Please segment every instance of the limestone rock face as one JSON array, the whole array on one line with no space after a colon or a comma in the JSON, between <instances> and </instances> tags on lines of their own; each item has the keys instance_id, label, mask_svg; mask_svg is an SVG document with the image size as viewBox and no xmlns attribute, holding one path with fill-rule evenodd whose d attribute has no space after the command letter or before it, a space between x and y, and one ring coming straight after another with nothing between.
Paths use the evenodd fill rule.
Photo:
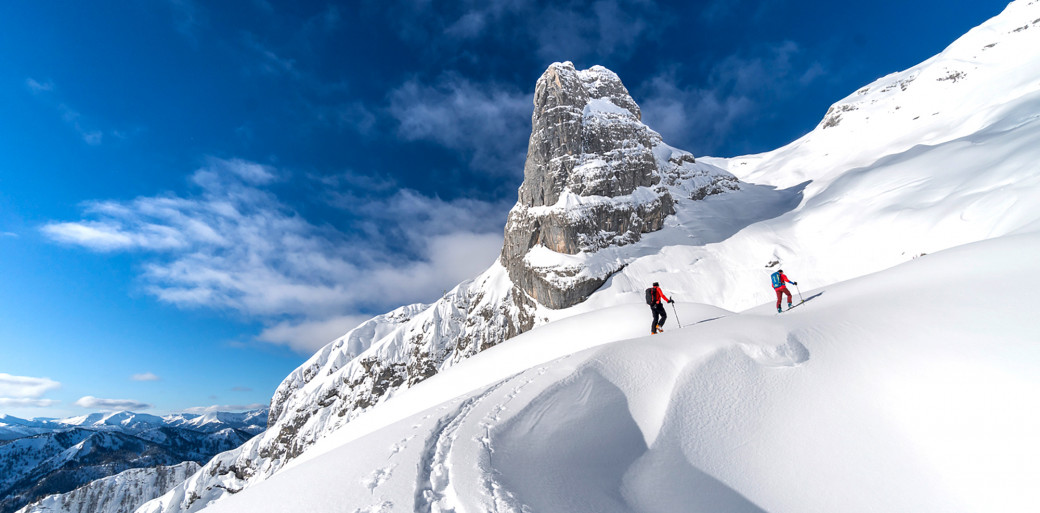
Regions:
<instances>
[{"instance_id":1,"label":"limestone rock face","mask_svg":"<svg viewBox=\"0 0 1040 513\"><path fill-rule=\"evenodd\" d=\"M517 203L509 214L501 260L512 280L540 304L556 309L569 307L582 301L602 284L617 268L590 273L585 265L538 263L527 258L533 248L540 247L560 255L575 255L638 242L641 234L662 229L665 218L674 212L671 194L661 183L662 175L654 149L663 145L661 136L641 123L640 109L616 74L599 66L580 72L568 62L552 64L537 82L528 152Z\"/></svg>"}]
</instances>

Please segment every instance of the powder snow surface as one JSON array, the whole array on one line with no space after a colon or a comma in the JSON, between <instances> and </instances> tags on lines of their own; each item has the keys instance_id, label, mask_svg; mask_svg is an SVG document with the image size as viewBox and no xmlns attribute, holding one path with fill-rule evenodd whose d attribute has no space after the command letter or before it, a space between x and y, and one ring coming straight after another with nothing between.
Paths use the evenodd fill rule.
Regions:
<instances>
[{"instance_id":1,"label":"powder snow surface","mask_svg":"<svg viewBox=\"0 0 1040 513\"><path fill-rule=\"evenodd\" d=\"M406 512L670 512L1034 512L1040 502L1040 335L1040 321L1034 312L1040 237L1040 1L1019 0L934 58L910 70L885 77L836 103L815 131L775 152L730 159L700 158L697 165L726 169L749 184L740 190L699 201L679 200L666 228L619 252L601 251L589 259L624 259L625 268L580 306L548 313L550 322L460 363L375 407L324 439L274 476L210 506L206 512L299 511L365 513ZM675 299L664 334L648 336L650 315L641 292L653 280ZM777 316L768 274L781 267L800 285L791 289L804 304Z\"/></svg>"},{"instance_id":2,"label":"powder snow surface","mask_svg":"<svg viewBox=\"0 0 1040 513\"><path fill-rule=\"evenodd\" d=\"M329 437L287 469L205 511L466 511L470 512L881 511L949 512L1024 511L1039 502L1040 414L1031 402L1040 395L1040 344L1036 343L1037 322L1029 318L1040 235L1030 234L967 245L925 257L880 273L821 289L802 291L808 302L778 317L769 304L737 314L686 302L676 310L684 328L642 337L646 306L624 304L552 323L487 351L403 393ZM970 283L954 278L971 268Z\"/></svg>"}]
</instances>

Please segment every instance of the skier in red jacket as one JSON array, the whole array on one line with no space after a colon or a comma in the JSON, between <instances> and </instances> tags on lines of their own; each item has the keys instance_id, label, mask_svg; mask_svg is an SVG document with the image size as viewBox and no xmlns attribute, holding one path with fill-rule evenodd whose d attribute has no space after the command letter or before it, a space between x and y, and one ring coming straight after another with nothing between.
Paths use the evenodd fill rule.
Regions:
<instances>
[{"instance_id":1,"label":"skier in red jacket","mask_svg":"<svg viewBox=\"0 0 1040 513\"><path fill-rule=\"evenodd\" d=\"M662 303L662 300L669 303L673 303L674 301L666 297L660 287L658 282L654 282L652 288L653 297L651 307L653 318L651 330L651 334L655 334L659 331L663 332L663 325L667 319L667 315Z\"/></svg>"},{"instance_id":2,"label":"skier in red jacket","mask_svg":"<svg viewBox=\"0 0 1040 513\"><path fill-rule=\"evenodd\" d=\"M790 281L781 268L771 275L772 284L777 296L776 306L778 313L782 312L781 305L781 300L784 293L787 297L788 309L792 308L792 296L790 292L786 287L786 283L791 283L797 286L797 282Z\"/></svg>"}]
</instances>

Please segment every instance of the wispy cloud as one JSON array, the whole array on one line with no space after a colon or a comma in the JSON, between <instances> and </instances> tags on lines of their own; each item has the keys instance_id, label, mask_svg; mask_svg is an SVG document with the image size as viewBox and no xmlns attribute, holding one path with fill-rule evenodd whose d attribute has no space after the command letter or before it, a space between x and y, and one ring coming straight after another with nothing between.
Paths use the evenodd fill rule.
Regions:
<instances>
[{"instance_id":1,"label":"wispy cloud","mask_svg":"<svg viewBox=\"0 0 1040 513\"><path fill-rule=\"evenodd\" d=\"M37 399L44 395L48 391L57 389L61 387L60 383L46 377L42 378L23 376L18 376L4 373L0 373L0 397L14 400L29 399Z\"/></svg>"},{"instance_id":2,"label":"wispy cloud","mask_svg":"<svg viewBox=\"0 0 1040 513\"><path fill-rule=\"evenodd\" d=\"M192 407L185 409L186 413L202 414L220 412L239 412L259 409L267 407L267 404L257 403L241 405L216 405Z\"/></svg>"},{"instance_id":3,"label":"wispy cloud","mask_svg":"<svg viewBox=\"0 0 1040 513\"><path fill-rule=\"evenodd\" d=\"M30 91L36 94L53 91L54 85L52 81L47 81L42 83L32 78L26 78L26 85Z\"/></svg>"},{"instance_id":4,"label":"wispy cloud","mask_svg":"<svg viewBox=\"0 0 1040 513\"><path fill-rule=\"evenodd\" d=\"M131 380L136 381L159 381L162 379L153 373L149 372L144 373L135 374L130 377Z\"/></svg>"},{"instance_id":5,"label":"wispy cloud","mask_svg":"<svg viewBox=\"0 0 1040 513\"><path fill-rule=\"evenodd\" d=\"M273 49L260 41L252 34L244 34L244 45L257 56L256 64L258 69L267 74L276 75L286 75L295 79L299 79L303 78L303 74L298 68L294 59L281 55Z\"/></svg>"},{"instance_id":6,"label":"wispy cloud","mask_svg":"<svg viewBox=\"0 0 1040 513\"><path fill-rule=\"evenodd\" d=\"M310 223L267 188L280 179L275 169L246 161L213 159L191 176L198 193L185 196L166 194L123 202L109 201L87 203L83 221L49 223L40 229L52 240L101 252L142 251L144 288L162 301L182 307L228 309L268 324L258 340L287 345L304 353L311 352L371 316L403 304L432 300L459 282L477 274L493 262L500 250L506 205L467 199L447 201L403 189L380 197L358 196L346 191L325 198L352 220L349 232Z\"/></svg>"},{"instance_id":7,"label":"wispy cloud","mask_svg":"<svg viewBox=\"0 0 1040 513\"><path fill-rule=\"evenodd\" d=\"M191 44L198 44L201 29L207 24L207 13L198 3L193 0L165 0L170 9L176 30L184 36Z\"/></svg>"},{"instance_id":8,"label":"wispy cloud","mask_svg":"<svg viewBox=\"0 0 1040 513\"><path fill-rule=\"evenodd\" d=\"M486 83L480 83L449 73L439 78L434 85L427 85L416 79L409 80L390 93L389 112L399 122L398 132L404 139L430 141L451 149L463 152L471 157L471 166L477 169L501 175L520 175L530 126L530 119L533 108L531 95L509 87Z\"/></svg>"},{"instance_id":9,"label":"wispy cloud","mask_svg":"<svg viewBox=\"0 0 1040 513\"><path fill-rule=\"evenodd\" d=\"M103 141L104 135L102 131L91 127L84 121L81 113L59 100L56 96L56 88L52 81L40 82L30 77L25 80L26 88L33 94L44 99L56 109L64 122L76 132L85 143L92 146L100 145Z\"/></svg>"},{"instance_id":10,"label":"wispy cloud","mask_svg":"<svg viewBox=\"0 0 1040 513\"><path fill-rule=\"evenodd\" d=\"M10 407L14 408L21 407L36 407L43 408L53 406L61 402L60 401L51 399L12 398L0 397L0 406L5 407Z\"/></svg>"},{"instance_id":11,"label":"wispy cloud","mask_svg":"<svg viewBox=\"0 0 1040 513\"><path fill-rule=\"evenodd\" d=\"M663 17L652 2L616 0L600 0L589 5L582 3L552 4L529 26L537 42L537 52L544 60L580 60L592 57L599 59L627 59L642 40L654 36L650 28L665 29L669 19Z\"/></svg>"},{"instance_id":12,"label":"wispy cloud","mask_svg":"<svg viewBox=\"0 0 1040 513\"><path fill-rule=\"evenodd\" d=\"M287 345L291 348L302 353L311 353L321 345L338 337L367 320L372 316L360 315L352 315L348 316L335 316L328 318L298 321L282 321L266 328L259 334L258 339L265 342Z\"/></svg>"},{"instance_id":13,"label":"wispy cloud","mask_svg":"<svg viewBox=\"0 0 1040 513\"><path fill-rule=\"evenodd\" d=\"M642 0L598 0L593 2L563 1L471 0L454 4L454 9L446 9L429 2L413 2L406 0L389 4L403 39L426 45L419 51L444 52L445 48L478 41L483 38L520 45L533 50L541 60L628 59L639 44L658 35L660 31L669 29L671 18L654 2Z\"/></svg>"},{"instance_id":14,"label":"wispy cloud","mask_svg":"<svg viewBox=\"0 0 1040 513\"><path fill-rule=\"evenodd\" d=\"M83 408L107 411L119 411L123 410L138 411L152 408L151 404L145 403L130 399L105 399L92 396L84 396L77 400L74 404Z\"/></svg>"},{"instance_id":15,"label":"wispy cloud","mask_svg":"<svg viewBox=\"0 0 1040 513\"><path fill-rule=\"evenodd\" d=\"M825 73L823 64L809 58L795 42L785 41L775 45L759 47L750 56L734 55L721 60L712 67L703 86L684 85L675 69L669 69L653 77L638 88L637 100L641 105L644 122L659 132L671 143L699 152L709 154L716 151L726 142L734 138L740 129L771 115L769 105L777 100L796 94Z\"/></svg>"}]
</instances>

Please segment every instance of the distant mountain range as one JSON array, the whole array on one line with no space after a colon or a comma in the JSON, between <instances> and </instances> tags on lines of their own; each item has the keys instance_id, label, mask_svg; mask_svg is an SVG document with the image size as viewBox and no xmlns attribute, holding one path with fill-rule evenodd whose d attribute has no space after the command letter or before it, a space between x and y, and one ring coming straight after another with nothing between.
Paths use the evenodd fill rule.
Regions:
<instances>
[{"instance_id":1,"label":"distant mountain range","mask_svg":"<svg viewBox=\"0 0 1040 513\"><path fill-rule=\"evenodd\" d=\"M199 463L188 461L174 466L161 466L126 470L118 474L93 481L67 493L49 495L22 508L18 513L125 513L131 511L148 500L161 495L174 486L182 482L200 469Z\"/></svg>"},{"instance_id":2,"label":"distant mountain range","mask_svg":"<svg viewBox=\"0 0 1040 513\"><path fill-rule=\"evenodd\" d=\"M178 413L161 417L153 415L125 411L96 413L80 416L59 419L49 418L40 418L26 419L0 414L0 441L9 440L58 431L80 428L99 430L115 430L127 433L144 433L162 427L178 427L206 433L212 433L228 428L234 428L254 435L263 431L266 427L268 408L262 408L239 413L223 412L212 412L204 414Z\"/></svg>"},{"instance_id":3,"label":"distant mountain range","mask_svg":"<svg viewBox=\"0 0 1040 513\"><path fill-rule=\"evenodd\" d=\"M91 481L114 475L129 469L159 466L171 466L190 461L203 464L217 454L237 447L264 430L268 412L266 408L240 413L216 412L204 414L175 414L162 417L132 412L97 413L62 419L24 419L0 414L0 513L10 513L33 501L48 495L68 492Z\"/></svg>"}]
</instances>

